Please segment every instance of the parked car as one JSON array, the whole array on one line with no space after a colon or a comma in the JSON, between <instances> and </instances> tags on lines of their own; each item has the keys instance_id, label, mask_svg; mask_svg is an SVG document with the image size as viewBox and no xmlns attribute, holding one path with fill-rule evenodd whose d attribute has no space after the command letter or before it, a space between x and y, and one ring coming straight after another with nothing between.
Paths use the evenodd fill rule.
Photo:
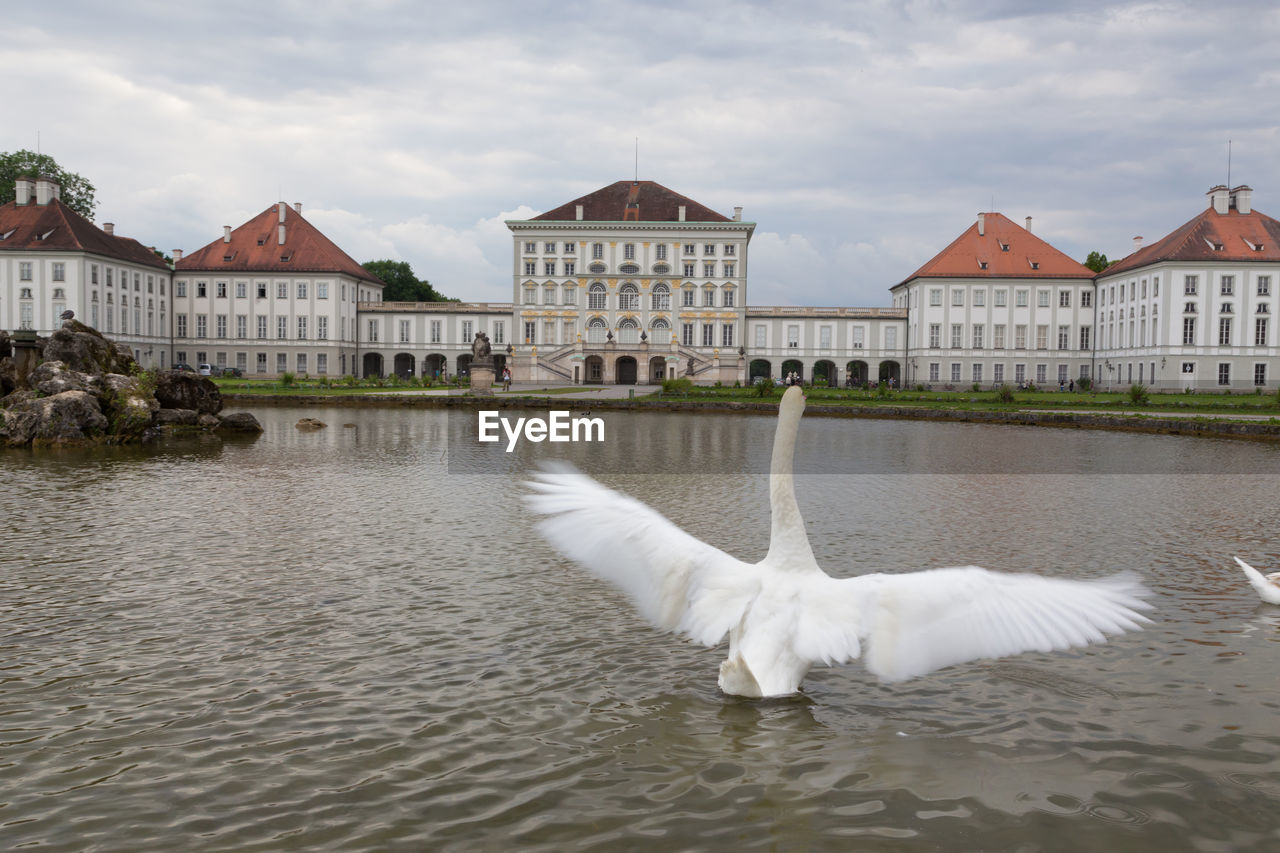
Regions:
<instances>
[{"instance_id":1,"label":"parked car","mask_svg":"<svg viewBox=\"0 0 1280 853\"><path fill-rule=\"evenodd\" d=\"M198 365L197 371L200 376L210 376L214 375L214 370L213 366L207 363L202 363Z\"/></svg>"},{"instance_id":2,"label":"parked car","mask_svg":"<svg viewBox=\"0 0 1280 853\"><path fill-rule=\"evenodd\" d=\"M183 363L177 363L172 366L172 369L182 371L194 373L196 372L189 364Z\"/></svg>"},{"instance_id":3,"label":"parked car","mask_svg":"<svg viewBox=\"0 0 1280 853\"><path fill-rule=\"evenodd\" d=\"M223 367L221 371L220 375L226 377L233 377L238 378L243 376L242 370L236 367Z\"/></svg>"}]
</instances>

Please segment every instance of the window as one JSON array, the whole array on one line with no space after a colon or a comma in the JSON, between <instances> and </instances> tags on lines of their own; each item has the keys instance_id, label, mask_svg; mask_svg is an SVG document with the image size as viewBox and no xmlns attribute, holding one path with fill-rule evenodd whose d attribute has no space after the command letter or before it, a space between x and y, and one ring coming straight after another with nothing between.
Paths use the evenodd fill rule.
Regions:
<instances>
[{"instance_id":1,"label":"window","mask_svg":"<svg viewBox=\"0 0 1280 853\"><path fill-rule=\"evenodd\" d=\"M588 289L588 310L602 311L606 309L606 303L607 291L605 285L599 282L594 282Z\"/></svg>"},{"instance_id":2,"label":"window","mask_svg":"<svg viewBox=\"0 0 1280 853\"><path fill-rule=\"evenodd\" d=\"M552 260L544 261L544 275L549 276L554 276L556 273L556 261Z\"/></svg>"},{"instance_id":3,"label":"window","mask_svg":"<svg viewBox=\"0 0 1280 853\"><path fill-rule=\"evenodd\" d=\"M1218 385L1230 385L1230 363L1220 363L1218 366Z\"/></svg>"},{"instance_id":4,"label":"window","mask_svg":"<svg viewBox=\"0 0 1280 853\"><path fill-rule=\"evenodd\" d=\"M687 262L683 264L683 273L685 278L693 278L696 274L696 264L692 262Z\"/></svg>"},{"instance_id":5,"label":"window","mask_svg":"<svg viewBox=\"0 0 1280 853\"><path fill-rule=\"evenodd\" d=\"M706 347L710 347L714 346L714 325L710 323L704 323L702 326L702 346Z\"/></svg>"},{"instance_id":6,"label":"window","mask_svg":"<svg viewBox=\"0 0 1280 853\"><path fill-rule=\"evenodd\" d=\"M975 349L981 349L984 345L984 335L985 329L984 324L974 324L972 328L971 347Z\"/></svg>"},{"instance_id":7,"label":"window","mask_svg":"<svg viewBox=\"0 0 1280 853\"><path fill-rule=\"evenodd\" d=\"M282 299L288 299L288 286L287 282L280 281L282 282L277 282L277 298Z\"/></svg>"},{"instance_id":8,"label":"window","mask_svg":"<svg viewBox=\"0 0 1280 853\"><path fill-rule=\"evenodd\" d=\"M635 243L626 243L624 246L624 259L629 260L635 260Z\"/></svg>"},{"instance_id":9,"label":"window","mask_svg":"<svg viewBox=\"0 0 1280 853\"><path fill-rule=\"evenodd\" d=\"M564 261L564 274L567 276L574 276L576 273L576 263L573 261Z\"/></svg>"},{"instance_id":10,"label":"window","mask_svg":"<svg viewBox=\"0 0 1280 853\"><path fill-rule=\"evenodd\" d=\"M320 340L328 340L328 317L323 315L317 317L316 332L316 338Z\"/></svg>"},{"instance_id":11,"label":"window","mask_svg":"<svg viewBox=\"0 0 1280 853\"><path fill-rule=\"evenodd\" d=\"M563 297L562 304L569 306L577 306L576 295L576 287L571 284L566 284L563 289Z\"/></svg>"},{"instance_id":12,"label":"window","mask_svg":"<svg viewBox=\"0 0 1280 853\"><path fill-rule=\"evenodd\" d=\"M1255 346L1266 346L1268 326L1268 318L1259 317L1255 319Z\"/></svg>"},{"instance_id":13,"label":"window","mask_svg":"<svg viewBox=\"0 0 1280 853\"><path fill-rule=\"evenodd\" d=\"M884 330L884 339L885 347L891 350L896 347L896 339L897 327L890 326Z\"/></svg>"},{"instance_id":14,"label":"window","mask_svg":"<svg viewBox=\"0 0 1280 853\"><path fill-rule=\"evenodd\" d=\"M655 256L656 260L667 260L667 244L658 243L655 248Z\"/></svg>"},{"instance_id":15,"label":"window","mask_svg":"<svg viewBox=\"0 0 1280 853\"><path fill-rule=\"evenodd\" d=\"M1080 298L1080 307L1085 308L1092 307L1092 291L1081 291Z\"/></svg>"},{"instance_id":16,"label":"window","mask_svg":"<svg viewBox=\"0 0 1280 853\"><path fill-rule=\"evenodd\" d=\"M787 325L787 348L798 348L799 340L799 325Z\"/></svg>"},{"instance_id":17,"label":"window","mask_svg":"<svg viewBox=\"0 0 1280 853\"><path fill-rule=\"evenodd\" d=\"M52 281L59 282L65 281L65 262L52 262Z\"/></svg>"},{"instance_id":18,"label":"window","mask_svg":"<svg viewBox=\"0 0 1280 853\"><path fill-rule=\"evenodd\" d=\"M1196 313L1198 309L1197 308L1197 303L1193 302L1187 302L1184 306L1184 313Z\"/></svg>"},{"instance_id":19,"label":"window","mask_svg":"<svg viewBox=\"0 0 1280 853\"><path fill-rule=\"evenodd\" d=\"M964 304L964 291L959 288L953 288L951 295L951 305L954 307L962 307Z\"/></svg>"},{"instance_id":20,"label":"window","mask_svg":"<svg viewBox=\"0 0 1280 853\"><path fill-rule=\"evenodd\" d=\"M682 323L682 335L681 339L684 346L692 346L694 339L694 327L692 323Z\"/></svg>"},{"instance_id":21,"label":"window","mask_svg":"<svg viewBox=\"0 0 1280 853\"><path fill-rule=\"evenodd\" d=\"M940 334L941 324L937 323L929 324L929 348L940 348Z\"/></svg>"},{"instance_id":22,"label":"window","mask_svg":"<svg viewBox=\"0 0 1280 853\"><path fill-rule=\"evenodd\" d=\"M852 347L856 349L861 349L864 347L865 335L865 327L860 325L852 327Z\"/></svg>"},{"instance_id":23,"label":"window","mask_svg":"<svg viewBox=\"0 0 1280 853\"><path fill-rule=\"evenodd\" d=\"M972 381L975 383L979 383L983 381L983 365L980 363L974 363L972 366Z\"/></svg>"},{"instance_id":24,"label":"window","mask_svg":"<svg viewBox=\"0 0 1280 853\"><path fill-rule=\"evenodd\" d=\"M196 297L201 298L207 296L207 282L199 281L196 284ZM122 276L122 285L126 285L123 280L124 276Z\"/></svg>"},{"instance_id":25,"label":"window","mask_svg":"<svg viewBox=\"0 0 1280 853\"><path fill-rule=\"evenodd\" d=\"M722 337L721 346L725 348L729 348L734 346L735 331L735 325L732 323L724 323L722 326Z\"/></svg>"},{"instance_id":26,"label":"window","mask_svg":"<svg viewBox=\"0 0 1280 853\"><path fill-rule=\"evenodd\" d=\"M288 335L288 318L284 316L277 317L277 339L282 340L287 339Z\"/></svg>"},{"instance_id":27,"label":"window","mask_svg":"<svg viewBox=\"0 0 1280 853\"><path fill-rule=\"evenodd\" d=\"M1194 275L1186 275L1184 278L1184 295L1192 296L1197 295L1198 289L1198 276Z\"/></svg>"},{"instance_id":28,"label":"window","mask_svg":"<svg viewBox=\"0 0 1280 853\"><path fill-rule=\"evenodd\" d=\"M1087 352L1091 346L1091 327L1087 326L1082 326L1080 330L1080 349Z\"/></svg>"},{"instance_id":29,"label":"window","mask_svg":"<svg viewBox=\"0 0 1280 853\"><path fill-rule=\"evenodd\" d=\"M95 264L91 266L91 284L97 285L99 282L99 266Z\"/></svg>"},{"instance_id":30,"label":"window","mask_svg":"<svg viewBox=\"0 0 1280 853\"><path fill-rule=\"evenodd\" d=\"M1224 296L1229 296L1233 295L1234 289L1234 276L1230 275L1223 275L1220 279L1220 294Z\"/></svg>"},{"instance_id":31,"label":"window","mask_svg":"<svg viewBox=\"0 0 1280 853\"><path fill-rule=\"evenodd\" d=\"M493 343L497 344L501 344L505 343L505 322L501 320L494 321L494 328Z\"/></svg>"},{"instance_id":32,"label":"window","mask_svg":"<svg viewBox=\"0 0 1280 853\"><path fill-rule=\"evenodd\" d=\"M929 305L933 307L942 306L942 290L939 288L931 288L929 294Z\"/></svg>"},{"instance_id":33,"label":"window","mask_svg":"<svg viewBox=\"0 0 1280 853\"><path fill-rule=\"evenodd\" d=\"M256 372L264 375L267 371L267 353L263 352L258 352L256 355Z\"/></svg>"},{"instance_id":34,"label":"window","mask_svg":"<svg viewBox=\"0 0 1280 853\"><path fill-rule=\"evenodd\" d=\"M950 334L950 348L961 348L963 344L963 328L962 324L956 323L951 325Z\"/></svg>"},{"instance_id":35,"label":"window","mask_svg":"<svg viewBox=\"0 0 1280 853\"><path fill-rule=\"evenodd\" d=\"M379 342L379 322L375 319L370 319L367 326L368 330L368 342Z\"/></svg>"},{"instance_id":36,"label":"window","mask_svg":"<svg viewBox=\"0 0 1280 853\"><path fill-rule=\"evenodd\" d=\"M618 303L618 309L622 311L639 311L639 293L635 284L629 282L623 284L619 290Z\"/></svg>"},{"instance_id":37,"label":"window","mask_svg":"<svg viewBox=\"0 0 1280 853\"><path fill-rule=\"evenodd\" d=\"M1028 307L1028 291L1024 289L1015 290L1015 307Z\"/></svg>"},{"instance_id":38,"label":"window","mask_svg":"<svg viewBox=\"0 0 1280 853\"><path fill-rule=\"evenodd\" d=\"M704 262L703 267L703 277L711 278L715 276L715 262Z\"/></svg>"},{"instance_id":39,"label":"window","mask_svg":"<svg viewBox=\"0 0 1280 853\"><path fill-rule=\"evenodd\" d=\"M1006 328L1006 324L995 324L993 328L993 339L992 346L996 349L1005 349Z\"/></svg>"},{"instance_id":40,"label":"window","mask_svg":"<svg viewBox=\"0 0 1280 853\"><path fill-rule=\"evenodd\" d=\"M267 338L268 318L264 315L256 316L256 322L257 332L256 337L259 339L263 339Z\"/></svg>"},{"instance_id":41,"label":"window","mask_svg":"<svg viewBox=\"0 0 1280 853\"><path fill-rule=\"evenodd\" d=\"M207 338L207 315L199 313L196 317L196 338ZM125 331L123 320L126 315L122 307L122 321L121 332Z\"/></svg>"},{"instance_id":42,"label":"window","mask_svg":"<svg viewBox=\"0 0 1280 853\"><path fill-rule=\"evenodd\" d=\"M215 337L221 339L226 339L227 335L227 315L223 314L218 314L215 318Z\"/></svg>"},{"instance_id":43,"label":"window","mask_svg":"<svg viewBox=\"0 0 1280 853\"><path fill-rule=\"evenodd\" d=\"M1036 325L1036 349L1047 349L1047 343L1048 325Z\"/></svg>"},{"instance_id":44,"label":"window","mask_svg":"<svg viewBox=\"0 0 1280 853\"><path fill-rule=\"evenodd\" d=\"M592 243L592 251L591 253L592 259L602 259L603 255L603 243L597 243Z\"/></svg>"},{"instance_id":45,"label":"window","mask_svg":"<svg viewBox=\"0 0 1280 853\"><path fill-rule=\"evenodd\" d=\"M939 363L929 363L929 380L932 382L936 382L940 380L940 367Z\"/></svg>"},{"instance_id":46,"label":"window","mask_svg":"<svg viewBox=\"0 0 1280 853\"><path fill-rule=\"evenodd\" d=\"M1050 292L1045 289L1037 290L1037 301L1038 307L1049 307L1050 301Z\"/></svg>"},{"instance_id":47,"label":"window","mask_svg":"<svg viewBox=\"0 0 1280 853\"><path fill-rule=\"evenodd\" d=\"M287 353L277 353L276 362L276 373L283 373L288 370Z\"/></svg>"},{"instance_id":48,"label":"window","mask_svg":"<svg viewBox=\"0 0 1280 853\"><path fill-rule=\"evenodd\" d=\"M1002 384L1004 380L1004 363L998 363L993 365L993 382L996 384Z\"/></svg>"},{"instance_id":49,"label":"window","mask_svg":"<svg viewBox=\"0 0 1280 853\"><path fill-rule=\"evenodd\" d=\"M1196 319L1193 317L1186 317L1183 321L1183 345L1194 345L1195 341L1195 329Z\"/></svg>"},{"instance_id":50,"label":"window","mask_svg":"<svg viewBox=\"0 0 1280 853\"><path fill-rule=\"evenodd\" d=\"M1059 292L1059 307L1071 307L1071 292L1068 290L1063 290Z\"/></svg>"},{"instance_id":51,"label":"window","mask_svg":"<svg viewBox=\"0 0 1280 853\"><path fill-rule=\"evenodd\" d=\"M22 281L32 281L33 277L32 270L33 266L32 262L19 262L19 279Z\"/></svg>"},{"instance_id":52,"label":"window","mask_svg":"<svg viewBox=\"0 0 1280 853\"><path fill-rule=\"evenodd\" d=\"M524 244L524 253L536 253L536 242L530 241L526 241Z\"/></svg>"},{"instance_id":53,"label":"window","mask_svg":"<svg viewBox=\"0 0 1280 853\"><path fill-rule=\"evenodd\" d=\"M536 274L536 261L524 261L524 274L527 276L531 276Z\"/></svg>"},{"instance_id":54,"label":"window","mask_svg":"<svg viewBox=\"0 0 1280 853\"><path fill-rule=\"evenodd\" d=\"M974 307L985 307L985 290L975 290L972 295L972 303Z\"/></svg>"},{"instance_id":55,"label":"window","mask_svg":"<svg viewBox=\"0 0 1280 853\"><path fill-rule=\"evenodd\" d=\"M1070 325L1060 325L1058 328L1058 344L1057 348L1060 350L1069 350L1070 336Z\"/></svg>"},{"instance_id":56,"label":"window","mask_svg":"<svg viewBox=\"0 0 1280 853\"><path fill-rule=\"evenodd\" d=\"M1256 289L1258 296L1270 296L1270 275L1262 275L1257 277Z\"/></svg>"},{"instance_id":57,"label":"window","mask_svg":"<svg viewBox=\"0 0 1280 853\"><path fill-rule=\"evenodd\" d=\"M1218 342L1218 346L1231 346L1231 332L1232 318L1228 317L1223 317L1219 319Z\"/></svg>"},{"instance_id":58,"label":"window","mask_svg":"<svg viewBox=\"0 0 1280 853\"><path fill-rule=\"evenodd\" d=\"M735 256L736 252L736 248L735 244L726 244L723 249L723 254L727 257L731 256Z\"/></svg>"},{"instance_id":59,"label":"window","mask_svg":"<svg viewBox=\"0 0 1280 853\"><path fill-rule=\"evenodd\" d=\"M267 283L264 281L258 281L256 284L256 292L257 298L267 298ZM185 294L177 294L181 296ZM265 354L261 354L265 357ZM264 368L265 370L265 363Z\"/></svg>"},{"instance_id":60,"label":"window","mask_svg":"<svg viewBox=\"0 0 1280 853\"><path fill-rule=\"evenodd\" d=\"M1015 349L1026 349L1027 339L1027 326L1024 324L1019 324L1015 326Z\"/></svg>"},{"instance_id":61,"label":"window","mask_svg":"<svg viewBox=\"0 0 1280 853\"><path fill-rule=\"evenodd\" d=\"M714 256L716 253L716 246L713 244L704 244L704 248L703 253L706 256Z\"/></svg>"},{"instance_id":62,"label":"window","mask_svg":"<svg viewBox=\"0 0 1280 853\"><path fill-rule=\"evenodd\" d=\"M400 319L398 322L398 338L399 342L404 343L410 342L410 321L406 319Z\"/></svg>"},{"instance_id":63,"label":"window","mask_svg":"<svg viewBox=\"0 0 1280 853\"><path fill-rule=\"evenodd\" d=\"M731 278L735 276L735 264L732 262L725 262L723 265L725 277Z\"/></svg>"},{"instance_id":64,"label":"window","mask_svg":"<svg viewBox=\"0 0 1280 853\"><path fill-rule=\"evenodd\" d=\"M215 284L215 293L217 298L226 298L228 294L228 283L225 281L217 281Z\"/></svg>"},{"instance_id":65,"label":"window","mask_svg":"<svg viewBox=\"0 0 1280 853\"><path fill-rule=\"evenodd\" d=\"M952 363L950 366L950 378L952 382L959 382L961 379L961 373L962 365L959 363Z\"/></svg>"},{"instance_id":66,"label":"window","mask_svg":"<svg viewBox=\"0 0 1280 853\"><path fill-rule=\"evenodd\" d=\"M175 315L176 329L176 337L186 338L188 334L188 316L184 313ZM110 316L110 312L108 312L108 316Z\"/></svg>"},{"instance_id":67,"label":"window","mask_svg":"<svg viewBox=\"0 0 1280 853\"><path fill-rule=\"evenodd\" d=\"M692 244L683 244L683 254L687 256L692 256L696 255L696 246Z\"/></svg>"},{"instance_id":68,"label":"window","mask_svg":"<svg viewBox=\"0 0 1280 853\"><path fill-rule=\"evenodd\" d=\"M1015 382L1021 386L1025 381L1026 375L1025 364L1015 364Z\"/></svg>"},{"instance_id":69,"label":"window","mask_svg":"<svg viewBox=\"0 0 1280 853\"><path fill-rule=\"evenodd\" d=\"M1036 384L1044 384L1047 380L1047 365L1043 364L1036 364Z\"/></svg>"},{"instance_id":70,"label":"window","mask_svg":"<svg viewBox=\"0 0 1280 853\"><path fill-rule=\"evenodd\" d=\"M106 270L106 286L110 287L113 283L113 269L108 267Z\"/></svg>"},{"instance_id":71,"label":"window","mask_svg":"<svg viewBox=\"0 0 1280 853\"><path fill-rule=\"evenodd\" d=\"M552 284L548 283L543 292L543 305L556 305L556 287Z\"/></svg>"},{"instance_id":72,"label":"window","mask_svg":"<svg viewBox=\"0 0 1280 853\"><path fill-rule=\"evenodd\" d=\"M1266 383L1266 363L1255 363L1254 368L1254 386L1264 386Z\"/></svg>"},{"instance_id":73,"label":"window","mask_svg":"<svg viewBox=\"0 0 1280 853\"><path fill-rule=\"evenodd\" d=\"M994 303L995 307L1007 307L1007 290L999 289L994 292Z\"/></svg>"},{"instance_id":74,"label":"window","mask_svg":"<svg viewBox=\"0 0 1280 853\"><path fill-rule=\"evenodd\" d=\"M819 328L819 348L825 351L831 349L832 345L832 327L824 325Z\"/></svg>"},{"instance_id":75,"label":"window","mask_svg":"<svg viewBox=\"0 0 1280 853\"><path fill-rule=\"evenodd\" d=\"M319 353L316 357L316 369L318 374L327 374L327 354Z\"/></svg>"},{"instance_id":76,"label":"window","mask_svg":"<svg viewBox=\"0 0 1280 853\"><path fill-rule=\"evenodd\" d=\"M670 310L670 294L669 287L664 283L659 283L654 286L651 295L651 310Z\"/></svg>"},{"instance_id":77,"label":"window","mask_svg":"<svg viewBox=\"0 0 1280 853\"><path fill-rule=\"evenodd\" d=\"M762 324L754 326L754 333L755 341L754 346L758 349L764 349L767 345L767 327Z\"/></svg>"},{"instance_id":78,"label":"window","mask_svg":"<svg viewBox=\"0 0 1280 853\"><path fill-rule=\"evenodd\" d=\"M524 340L525 344L536 344L536 321L524 321Z\"/></svg>"},{"instance_id":79,"label":"window","mask_svg":"<svg viewBox=\"0 0 1280 853\"><path fill-rule=\"evenodd\" d=\"M715 307L715 290L709 287L703 291L704 295L704 301L703 303L704 307Z\"/></svg>"},{"instance_id":80,"label":"window","mask_svg":"<svg viewBox=\"0 0 1280 853\"><path fill-rule=\"evenodd\" d=\"M682 307L693 307L695 304L695 292L691 287L687 287L682 292Z\"/></svg>"}]
</instances>

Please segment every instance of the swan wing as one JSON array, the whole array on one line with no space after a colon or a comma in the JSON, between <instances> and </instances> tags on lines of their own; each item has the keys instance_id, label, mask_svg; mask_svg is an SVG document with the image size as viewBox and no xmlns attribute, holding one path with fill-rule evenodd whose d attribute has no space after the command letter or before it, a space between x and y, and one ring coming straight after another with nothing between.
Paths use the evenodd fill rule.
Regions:
<instances>
[{"instance_id":1,"label":"swan wing","mask_svg":"<svg viewBox=\"0 0 1280 853\"><path fill-rule=\"evenodd\" d=\"M1280 604L1280 588L1260 572L1236 556L1235 559L1244 571L1250 583L1263 601L1274 604Z\"/></svg>"},{"instance_id":2,"label":"swan wing","mask_svg":"<svg viewBox=\"0 0 1280 853\"><path fill-rule=\"evenodd\" d=\"M532 493L525 497L532 512L544 516L537 529L558 552L624 591L642 616L658 628L683 634L709 647L720 642L729 629L738 623L759 590L759 571L690 535L645 504L606 487L569 465L542 468L527 484Z\"/></svg>"},{"instance_id":3,"label":"swan wing","mask_svg":"<svg viewBox=\"0 0 1280 853\"><path fill-rule=\"evenodd\" d=\"M1123 573L1104 579L1086 581L996 572L972 566L940 569L897 575L878 574L833 581L844 589L841 597L853 611L850 629L860 634L865 644L865 665L884 682L900 681L955 664L983 658L996 658L1029 651L1050 652L1105 641L1107 636L1139 629L1150 620L1140 612L1151 608L1144 599L1150 593L1133 574Z\"/></svg>"}]
</instances>

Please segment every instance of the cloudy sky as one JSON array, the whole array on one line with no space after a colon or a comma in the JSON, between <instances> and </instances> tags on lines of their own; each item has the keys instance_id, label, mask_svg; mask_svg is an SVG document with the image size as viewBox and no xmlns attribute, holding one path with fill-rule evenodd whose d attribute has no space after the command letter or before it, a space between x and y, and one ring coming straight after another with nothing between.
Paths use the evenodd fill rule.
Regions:
<instances>
[{"instance_id":1,"label":"cloudy sky","mask_svg":"<svg viewBox=\"0 0 1280 853\"><path fill-rule=\"evenodd\" d=\"M1133 235L1158 238L1203 209L1207 188L1227 180L1228 139L1232 140L1231 181L1251 184L1258 209L1280 216L1280 8L1275 3L956 2L488 2L159 2L10 3L0 59L0 152L40 147L97 186L98 222L163 249L195 250L278 200L301 201L306 215L357 260L401 258L448 295L475 300L511 300L511 238L502 220L534 215L633 174L639 138L639 173L729 215L738 204L758 226L750 248L750 304L888 305L888 290L967 228L978 211L995 209L1020 222L1032 215L1036 233L1078 260L1096 248L1115 260L1129 252Z\"/></svg>"}]
</instances>

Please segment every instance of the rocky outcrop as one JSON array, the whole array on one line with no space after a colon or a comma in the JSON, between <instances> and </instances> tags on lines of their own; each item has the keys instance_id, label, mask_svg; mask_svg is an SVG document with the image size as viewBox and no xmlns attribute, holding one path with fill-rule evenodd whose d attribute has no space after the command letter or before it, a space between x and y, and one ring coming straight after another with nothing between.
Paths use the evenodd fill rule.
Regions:
<instances>
[{"instance_id":1,"label":"rocky outcrop","mask_svg":"<svg viewBox=\"0 0 1280 853\"><path fill-rule=\"evenodd\" d=\"M85 324L70 319L47 340L27 341L24 358L18 358L8 336L0 332L0 445L12 446L98 442L118 443L152 438L167 429L193 429L262 432L262 428L251 414L219 416L223 403L219 390L210 379L179 371L141 371L127 346L115 344ZM32 346L43 353L43 359L32 368Z\"/></svg>"},{"instance_id":2,"label":"rocky outcrop","mask_svg":"<svg viewBox=\"0 0 1280 853\"><path fill-rule=\"evenodd\" d=\"M190 409L203 414L217 414L223 406L221 394L216 385L208 378L184 371L167 370L157 373L155 396L161 407L177 409Z\"/></svg>"}]
</instances>

